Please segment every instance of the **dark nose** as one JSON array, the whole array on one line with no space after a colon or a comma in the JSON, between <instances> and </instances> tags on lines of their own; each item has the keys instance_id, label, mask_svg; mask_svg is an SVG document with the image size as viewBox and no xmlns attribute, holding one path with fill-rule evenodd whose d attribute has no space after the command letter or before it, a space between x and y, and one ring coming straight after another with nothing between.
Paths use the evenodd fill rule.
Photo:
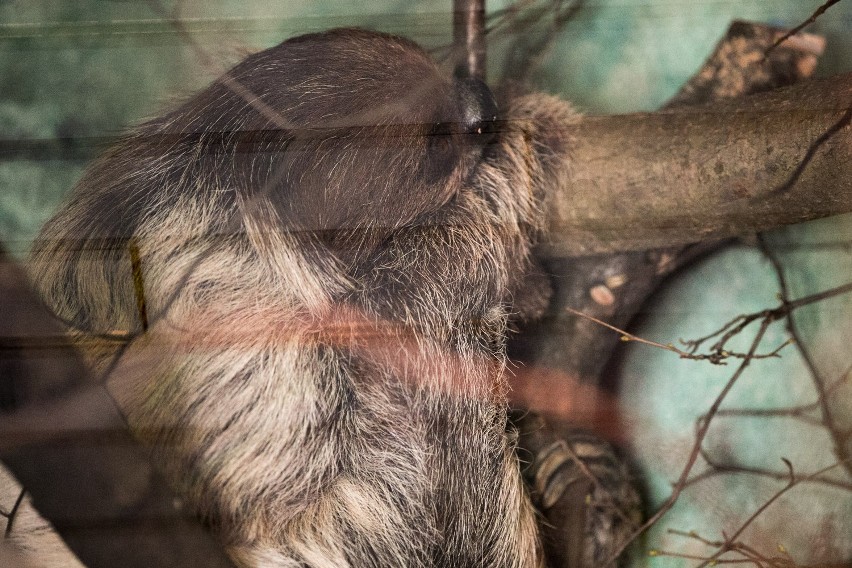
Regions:
<instances>
[{"instance_id":1,"label":"dark nose","mask_svg":"<svg viewBox=\"0 0 852 568\"><path fill-rule=\"evenodd\" d=\"M471 136L476 143L484 145L492 141L496 135L496 123L498 112L497 104L489 87L481 80L471 77L456 80L456 90L458 94L461 114L461 130Z\"/></svg>"}]
</instances>

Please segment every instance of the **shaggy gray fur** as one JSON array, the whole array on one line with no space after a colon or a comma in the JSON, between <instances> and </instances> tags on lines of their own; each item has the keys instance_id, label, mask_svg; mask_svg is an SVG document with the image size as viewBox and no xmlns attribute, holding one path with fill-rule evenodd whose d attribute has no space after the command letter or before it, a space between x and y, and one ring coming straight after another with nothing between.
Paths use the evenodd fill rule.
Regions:
<instances>
[{"instance_id":1,"label":"shaggy gray fur","mask_svg":"<svg viewBox=\"0 0 852 568\"><path fill-rule=\"evenodd\" d=\"M81 334L141 330L128 246L138 247L149 328L123 352L107 383L137 436L148 445L170 480L212 525L238 564L259 567L537 567L543 564L534 515L506 427L505 337L515 289L527 268L539 194L564 179L570 140L565 125L577 120L567 104L539 94L507 101L491 137L487 95L468 82L448 80L416 44L392 36L350 29L303 36L249 57L217 82L176 109L135 129L89 169L67 202L41 233L32 258L34 279L47 303ZM108 368L112 356L86 342L95 367ZM233 91L234 81L258 97L248 101Z\"/></svg>"}]
</instances>

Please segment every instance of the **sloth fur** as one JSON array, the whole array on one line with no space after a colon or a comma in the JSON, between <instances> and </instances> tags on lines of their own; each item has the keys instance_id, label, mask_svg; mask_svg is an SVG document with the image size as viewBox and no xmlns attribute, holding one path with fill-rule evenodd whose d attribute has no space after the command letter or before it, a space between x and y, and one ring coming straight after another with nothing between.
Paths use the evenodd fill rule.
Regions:
<instances>
[{"instance_id":1,"label":"sloth fur","mask_svg":"<svg viewBox=\"0 0 852 568\"><path fill-rule=\"evenodd\" d=\"M32 254L33 279L48 305L82 335L123 330L141 332L137 287L141 283L149 325L121 354L106 382L137 437L152 448L155 460L175 486L213 527L238 565L262 567L535 567L543 565L533 508L525 491L507 422L505 341L514 299L527 272L541 193L564 180L570 139L565 126L577 119L566 103L539 94L506 100L496 123L488 90L472 81L448 79L418 45L397 37L349 28L298 37L253 55L179 107L134 129L87 171L61 210L45 225ZM88 355L101 370L114 363L111 357L94 348ZM142 279L134 281L128 247L138 248Z\"/></svg>"}]
</instances>

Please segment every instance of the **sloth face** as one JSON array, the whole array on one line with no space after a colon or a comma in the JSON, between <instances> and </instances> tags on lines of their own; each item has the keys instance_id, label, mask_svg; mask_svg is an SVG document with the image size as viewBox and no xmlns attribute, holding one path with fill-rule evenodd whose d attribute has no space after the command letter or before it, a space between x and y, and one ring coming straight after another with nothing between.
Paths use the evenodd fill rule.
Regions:
<instances>
[{"instance_id":1,"label":"sloth face","mask_svg":"<svg viewBox=\"0 0 852 568\"><path fill-rule=\"evenodd\" d=\"M135 328L135 298L126 255L129 238L141 246L143 256L164 254L166 264L174 262L179 240L197 244L210 238L209 249L247 238L260 263L299 292L304 304L317 305L346 293L354 277L362 290L398 288L404 280L410 299L421 295L423 286L444 286L438 296L461 298L473 292L465 288L472 280L487 288L502 289L506 262L522 263L524 254L496 249L522 245L518 221L528 221L534 171L518 171L518 180L507 183L503 164L514 171L529 162L523 128L508 127L495 138L496 103L486 85L472 79L449 79L419 46L403 38L355 29L341 29L294 38L248 57L206 89L165 114L135 128L88 169L63 210L45 228L36 249L39 276L49 287L44 296L61 298L53 308L82 329ZM181 282L154 287L154 275L148 274L148 299L167 305ZM387 268L378 281L370 280L376 266ZM62 239L75 241L74 251L65 250ZM159 268L160 262L143 258L143 263ZM412 249L422 251L415 257L405 256Z\"/></svg>"},{"instance_id":2,"label":"sloth face","mask_svg":"<svg viewBox=\"0 0 852 568\"><path fill-rule=\"evenodd\" d=\"M334 249L362 249L379 241L390 232L440 208L453 198L491 137L489 125L496 119L496 105L486 86L474 80L449 81L419 46L401 38L351 28L297 37L247 58L205 91L154 124L167 134L176 134L191 144L202 143L204 170L216 172L218 185L231 188L244 197L267 196L274 204L286 230L313 233ZM257 98L248 101L245 92Z\"/></svg>"}]
</instances>

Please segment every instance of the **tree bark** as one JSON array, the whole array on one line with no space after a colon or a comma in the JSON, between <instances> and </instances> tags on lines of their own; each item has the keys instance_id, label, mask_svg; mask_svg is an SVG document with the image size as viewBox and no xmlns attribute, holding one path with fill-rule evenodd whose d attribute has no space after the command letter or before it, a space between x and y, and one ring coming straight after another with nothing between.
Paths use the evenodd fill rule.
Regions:
<instances>
[{"instance_id":1,"label":"tree bark","mask_svg":"<svg viewBox=\"0 0 852 568\"><path fill-rule=\"evenodd\" d=\"M575 128L576 144L570 179L561 192L546 196L546 228L539 252L546 258L667 247L741 235L794 223L852 211L852 74L844 74L748 97L651 113L587 117Z\"/></svg>"}]
</instances>

